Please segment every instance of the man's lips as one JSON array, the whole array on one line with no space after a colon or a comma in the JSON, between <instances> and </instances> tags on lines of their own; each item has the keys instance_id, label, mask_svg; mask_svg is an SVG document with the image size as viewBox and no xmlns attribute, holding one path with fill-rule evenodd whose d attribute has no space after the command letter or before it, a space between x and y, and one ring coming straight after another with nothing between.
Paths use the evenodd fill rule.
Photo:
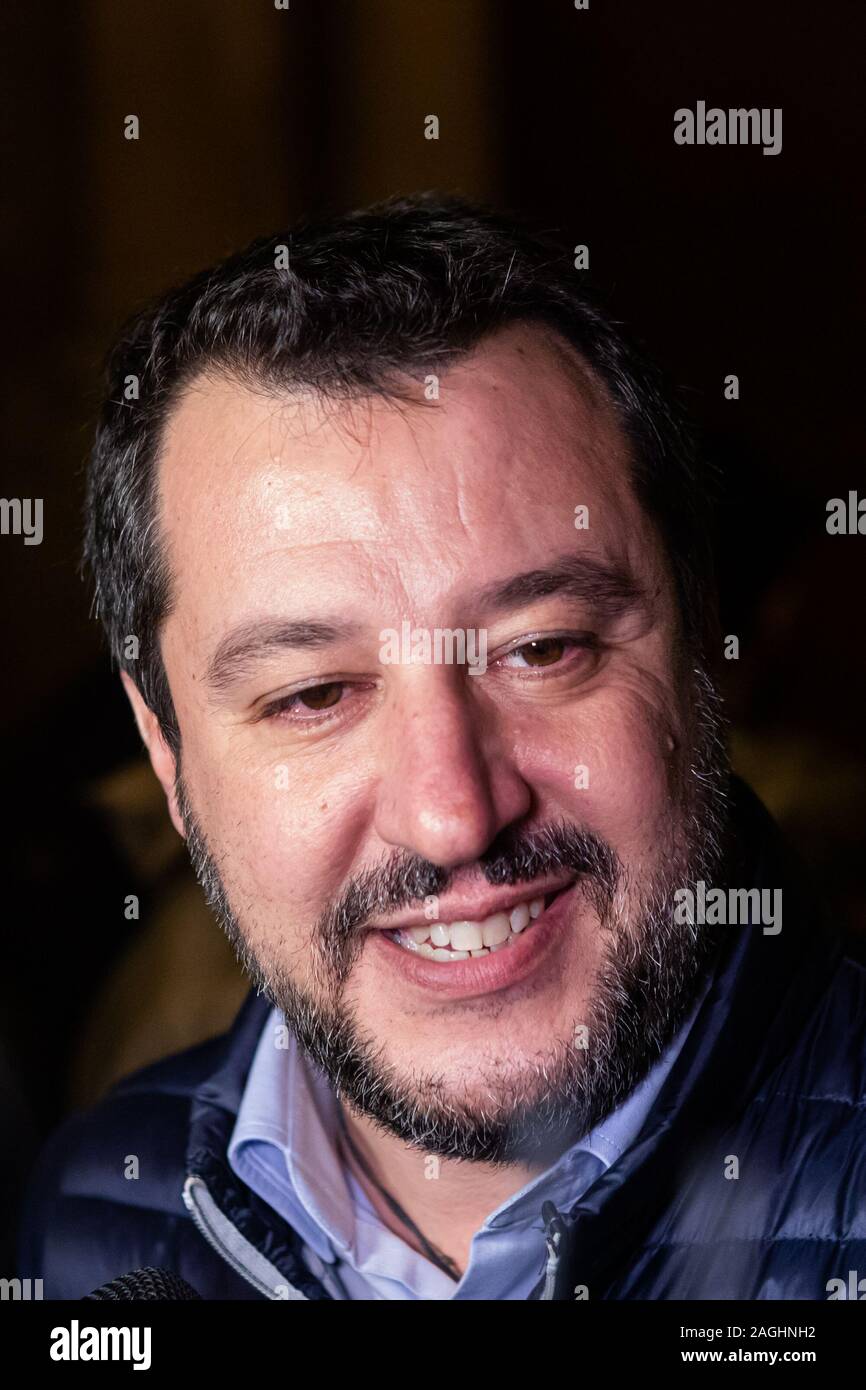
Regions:
<instances>
[{"instance_id":1,"label":"man's lips","mask_svg":"<svg viewBox=\"0 0 866 1390\"><path fill-rule=\"evenodd\" d=\"M408 910L385 919L376 919L368 924L368 930L394 931L429 925L433 921L449 924L461 921L479 922L499 913L508 913L517 906L537 898L545 898L548 906L553 896L574 883L578 875L572 870L567 874L510 885L505 889L481 884L474 893L438 898L436 915L433 919L424 907Z\"/></svg>"},{"instance_id":2,"label":"man's lips","mask_svg":"<svg viewBox=\"0 0 866 1390\"><path fill-rule=\"evenodd\" d=\"M532 978L539 980L541 971L553 972L551 979L557 978L558 951L570 934L562 929L573 923L575 896L579 891L579 876L562 886L560 890L544 895L545 909L516 934L509 932L508 939L482 952L448 952L449 960L423 954L424 947L406 948L387 930L370 930L366 935L367 949L371 951L374 970L381 969L423 997L434 998L440 1003L446 1000L463 1001L512 988ZM529 892L536 892L540 884L530 885ZM507 901L501 893L499 901ZM503 914L499 921L508 921Z\"/></svg>"}]
</instances>

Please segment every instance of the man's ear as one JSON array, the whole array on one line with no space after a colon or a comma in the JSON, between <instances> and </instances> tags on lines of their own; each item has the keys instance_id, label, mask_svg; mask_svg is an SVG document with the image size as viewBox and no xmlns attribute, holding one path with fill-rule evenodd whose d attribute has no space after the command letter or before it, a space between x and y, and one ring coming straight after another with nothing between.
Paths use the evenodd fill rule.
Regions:
<instances>
[{"instance_id":1,"label":"man's ear","mask_svg":"<svg viewBox=\"0 0 866 1390\"><path fill-rule=\"evenodd\" d=\"M156 716L145 702L131 677L125 672L121 672L121 679L132 709L140 735L147 749L152 767L164 791L171 820L179 834L185 838L185 829L178 809L175 789L176 771L176 759L164 738Z\"/></svg>"}]
</instances>

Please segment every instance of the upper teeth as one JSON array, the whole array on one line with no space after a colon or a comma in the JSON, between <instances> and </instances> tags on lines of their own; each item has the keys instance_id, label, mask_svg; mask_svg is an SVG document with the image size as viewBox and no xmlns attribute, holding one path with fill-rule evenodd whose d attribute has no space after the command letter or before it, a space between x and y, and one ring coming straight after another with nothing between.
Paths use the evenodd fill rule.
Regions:
<instances>
[{"instance_id":1,"label":"upper teeth","mask_svg":"<svg viewBox=\"0 0 866 1390\"><path fill-rule=\"evenodd\" d=\"M421 926L398 930L394 935L400 944L423 955L440 960L466 959L470 956L479 956L500 949L526 928L530 921L540 915L544 908L544 896L518 903L509 913L499 912L481 920L461 920L449 924L436 921Z\"/></svg>"}]
</instances>

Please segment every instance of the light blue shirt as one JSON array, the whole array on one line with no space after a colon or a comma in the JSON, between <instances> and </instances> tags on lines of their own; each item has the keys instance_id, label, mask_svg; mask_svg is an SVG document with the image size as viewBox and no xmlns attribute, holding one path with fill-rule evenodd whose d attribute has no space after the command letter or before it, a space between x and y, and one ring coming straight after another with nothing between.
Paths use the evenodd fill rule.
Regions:
<instances>
[{"instance_id":1,"label":"light blue shirt","mask_svg":"<svg viewBox=\"0 0 866 1390\"><path fill-rule=\"evenodd\" d=\"M265 1024L251 1066L228 1149L228 1160L235 1173L294 1229L304 1243L304 1261L335 1298L358 1300L525 1300L542 1276L546 1253L541 1207L547 1199L567 1211L636 1138L685 1040L708 986L704 986L690 1015L667 1050L627 1100L551 1165L493 1211L472 1238L468 1264L458 1283L384 1225L352 1173L343 1166L336 1143L338 1131L335 1097L325 1077L307 1058L285 1026L282 1013L274 1008Z\"/></svg>"}]
</instances>

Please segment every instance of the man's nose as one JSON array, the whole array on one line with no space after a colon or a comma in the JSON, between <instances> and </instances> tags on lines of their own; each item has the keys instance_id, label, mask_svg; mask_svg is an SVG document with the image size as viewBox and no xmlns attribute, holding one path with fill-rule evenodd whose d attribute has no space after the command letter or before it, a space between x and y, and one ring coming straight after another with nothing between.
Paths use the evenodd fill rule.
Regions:
<instances>
[{"instance_id":1,"label":"man's nose","mask_svg":"<svg viewBox=\"0 0 866 1390\"><path fill-rule=\"evenodd\" d=\"M477 860L504 828L529 814L532 793L516 767L513 754L492 712L471 688L471 678L440 669L413 674L397 697L388 721L387 743L382 752L375 831L384 842L413 852L438 866L450 868Z\"/></svg>"}]
</instances>

